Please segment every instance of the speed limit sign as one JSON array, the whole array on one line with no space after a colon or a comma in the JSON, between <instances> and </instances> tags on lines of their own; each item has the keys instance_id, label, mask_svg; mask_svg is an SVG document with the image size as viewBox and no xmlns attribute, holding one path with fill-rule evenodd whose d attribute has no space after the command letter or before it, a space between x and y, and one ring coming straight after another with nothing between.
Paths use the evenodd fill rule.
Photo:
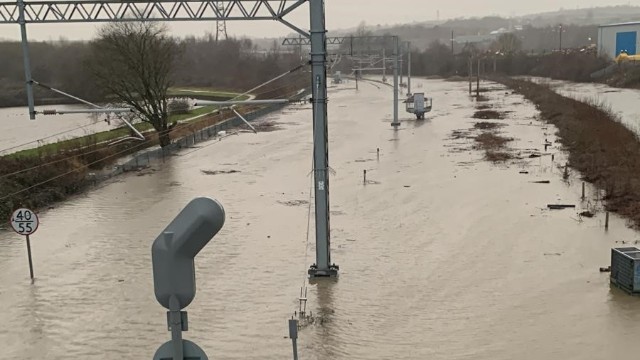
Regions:
<instances>
[{"instance_id":1,"label":"speed limit sign","mask_svg":"<svg viewBox=\"0 0 640 360\"><path fill-rule=\"evenodd\" d=\"M14 231L21 235L29 235L33 234L37 230L39 223L38 217L31 209L22 208L14 211L11 217L10 222L12 227Z\"/></svg>"}]
</instances>

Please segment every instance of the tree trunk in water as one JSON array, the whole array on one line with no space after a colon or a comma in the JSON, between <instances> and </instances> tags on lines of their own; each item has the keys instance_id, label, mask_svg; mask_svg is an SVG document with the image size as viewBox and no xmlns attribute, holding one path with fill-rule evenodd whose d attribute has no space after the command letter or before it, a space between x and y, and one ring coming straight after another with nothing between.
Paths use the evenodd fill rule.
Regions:
<instances>
[{"instance_id":1,"label":"tree trunk in water","mask_svg":"<svg viewBox=\"0 0 640 360\"><path fill-rule=\"evenodd\" d=\"M170 133L165 130L159 134L159 142L161 147L163 148L170 144L171 142Z\"/></svg>"}]
</instances>

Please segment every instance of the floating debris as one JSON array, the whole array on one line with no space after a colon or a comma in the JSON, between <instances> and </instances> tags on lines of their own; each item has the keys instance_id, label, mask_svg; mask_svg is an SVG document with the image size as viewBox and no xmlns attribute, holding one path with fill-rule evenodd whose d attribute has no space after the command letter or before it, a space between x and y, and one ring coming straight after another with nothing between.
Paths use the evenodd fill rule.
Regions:
<instances>
[{"instance_id":1,"label":"floating debris","mask_svg":"<svg viewBox=\"0 0 640 360\"><path fill-rule=\"evenodd\" d=\"M282 205L294 207L295 206L300 206L307 205L310 203L306 200L291 200L289 201L278 201L278 203L282 204Z\"/></svg>"},{"instance_id":2,"label":"floating debris","mask_svg":"<svg viewBox=\"0 0 640 360\"><path fill-rule=\"evenodd\" d=\"M208 170L201 170L202 173L206 175L212 175L229 174L240 173L240 171L234 170L218 170L214 171Z\"/></svg>"},{"instance_id":3,"label":"floating debris","mask_svg":"<svg viewBox=\"0 0 640 360\"><path fill-rule=\"evenodd\" d=\"M582 217L592 218L596 215L593 212L589 211L584 211L579 214Z\"/></svg>"},{"instance_id":4,"label":"floating debris","mask_svg":"<svg viewBox=\"0 0 640 360\"><path fill-rule=\"evenodd\" d=\"M503 124L492 122L479 122L474 124L474 128L484 130L491 130L506 126Z\"/></svg>"},{"instance_id":5,"label":"floating debris","mask_svg":"<svg viewBox=\"0 0 640 360\"><path fill-rule=\"evenodd\" d=\"M473 118L486 120L489 119L502 119L504 118L504 114L494 110L479 110L474 113ZM483 101L480 99L478 99L478 101Z\"/></svg>"},{"instance_id":6,"label":"floating debris","mask_svg":"<svg viewBox=\"0 0 640 360\"><path fill-rule=\"evenodd\" d=\"M269 132L281 130L283 129L280 125L273 121L264 121L266 122L259 123L254 125L254 127L257 131L262 132Z\"/></svg>"},{"instance_id":7,"label":"floating debris","mask_svg":"<svg viewBox=\"0 0 640 360\"><path fill-rule=\"evenodd\" d=\"M542 180L540 181L533 181L530 183L539 184L550 184L550 181L548 180Z\"/></svg>"},{"instance_id":8,"label":"floating debris","mask_svg":"<svg viewBox=\"0 0 640 360\"><path fill-rule=\"evenodd\" d=\"M599 269L601 273L607 273L611 272L611 266L607 266L609 267L602 267Z\"/></svg>"},{"instance_id":9,"label":"floating debris","mask_svg":"<svg viewBox=\"0 0 640 360\"><path fill-rule=\"evenodd\" d=\"M547 207L552 210L559 210L571 208L576 208L576 205L572 205L556 204L548 204Z\"/></svg>"}]
</instances>

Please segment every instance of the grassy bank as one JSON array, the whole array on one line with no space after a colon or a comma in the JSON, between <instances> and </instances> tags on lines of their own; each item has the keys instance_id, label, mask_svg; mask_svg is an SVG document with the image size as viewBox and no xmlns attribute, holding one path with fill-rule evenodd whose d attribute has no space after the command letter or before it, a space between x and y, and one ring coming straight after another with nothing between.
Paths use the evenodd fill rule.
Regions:
<instances>
[{"instance_id":1,"label":"grassy bank","mask_svg":"<svg viewBox=\"0 0 640 360\"><path fill-rule=\"evenodd\" d=\"M112 141L129 136L132 131L128 128L124 126L123 127L79 137L59 141L43 145L37 148L28 149L22 150L12 154L8 154L9 157L19 157L42 156L42 154L55 154L59 152L84 146L88 139L92 142L95 141L99 143ZM171 96L197 96L201 98L215 100L227 100L236 97L241 100L249 98L247 95L241 96L237 93L227 92L204 88L194 89L170 89ZM187 112L183 114L175 114L170 116L169 123L198 121L202 116L214 112L218 106L204 106ZM137 123L133 125L138 131L142 132L153 131L152 125L148 123Z\"/></svg>"},{"instance_id":2,"label":"grassy bank","mask_svg":"<svg viewBox=\"0 0 640 360\"><path fill-rule=\"evenodd\" d=\"M109 137L103 133L99 133L6 156L0 157L0 216L9 216L12 210L21 206L40 209L82 191L94 182L89 174L100 170L122 157L150 147L158 145L158 134L153 131L145 133L145 141L130 141L111 146L103 141ZM196 120L177 125L171 132L172 138L180 138L206 127L236 116L228 111L206 116ZM119 129L109 133L126 135L128 130Z\"/></svg>"},{"instance_id":3,"label":"grassy bank","mask_svg":"<svg viewBox=\"0 0 640 360\"><path fill-rule=\"evenodd\" d=\"M581 173L585 181L595 184L599 188L605 191L606 208L610 211L615 212L631 220L637 228L640 227L640 143L637 136L618 121L612 113L595 105L582 102L559 95L546 86L509 78L497 78L496 80L520 93L537 106L543 119L556 126L562 143L568 152L570 165Z\"/></svg>"},{"instance_id":4,"label":"grassy bank","mask_svg":"<svg viewBox=\"0 0 640 360\"><path fill-rule=\"evenodd\" d=\"M145 141L127 141L114 145L109 145L109 141L129 135L127 129L117 129L112 131L99 133L43 146L38 148L0 157L0 217L8 217L13 210L21 206L40 209L79 193L94 183L91 173L97 173L118 159L150 147L158 145L158 134L154 131L145 132ZM170 132L172 140L182 138L205 128L236 116L228 110L212 113L213 107L205 107L171 119L179 121L185 118L192 118L177 124ZM289 97L296 93L298 88L291 90L288 86L271 90L276 96ZM246 105L235 108L241 113L249 113L265 106ZM143 131L151 128L146 124L137 124L137 128Z\"/></svg>"}]
</instances>

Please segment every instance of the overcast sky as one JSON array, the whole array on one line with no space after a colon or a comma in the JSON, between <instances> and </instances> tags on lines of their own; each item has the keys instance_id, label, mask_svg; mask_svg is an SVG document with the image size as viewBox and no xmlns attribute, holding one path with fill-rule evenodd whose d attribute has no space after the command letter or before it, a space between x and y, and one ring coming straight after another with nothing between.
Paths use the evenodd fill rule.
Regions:
<instances>
[{"instance_id":1,"label":"overcast sky","mask_svg":"<svg viewBox=\"0 0 640 360\"><path fill-rule=\"evenodd\" d=\"M357 26L363 20L369 25L407 23L436 19L439 13L440 19L460 17L474 17L490 15L517 16L546 11L555 11L561 8L570 9L601 6L639 4L640 0L543 0L527 1L515 0L351 0L326 0L327 12L327 25L329 29L348 28ZM70 39L88 39L94 36L96 25L58 24L35 24L28 26L29 38L40 40L53 40L63 37ZM290 31L282 25L272 22L239 21L241 22L228 22L229 35L257 37L273 37L287 35ZM215 30L215 23L191 22L189 23L173 23L171 26L176 36L196 35L200 36L206 32ZM287 19L304 29L308 29L308 6L302 6ZM3 25L0 28L0 38L19 40L19 26Z\"/></svg>"}]
</instances>

